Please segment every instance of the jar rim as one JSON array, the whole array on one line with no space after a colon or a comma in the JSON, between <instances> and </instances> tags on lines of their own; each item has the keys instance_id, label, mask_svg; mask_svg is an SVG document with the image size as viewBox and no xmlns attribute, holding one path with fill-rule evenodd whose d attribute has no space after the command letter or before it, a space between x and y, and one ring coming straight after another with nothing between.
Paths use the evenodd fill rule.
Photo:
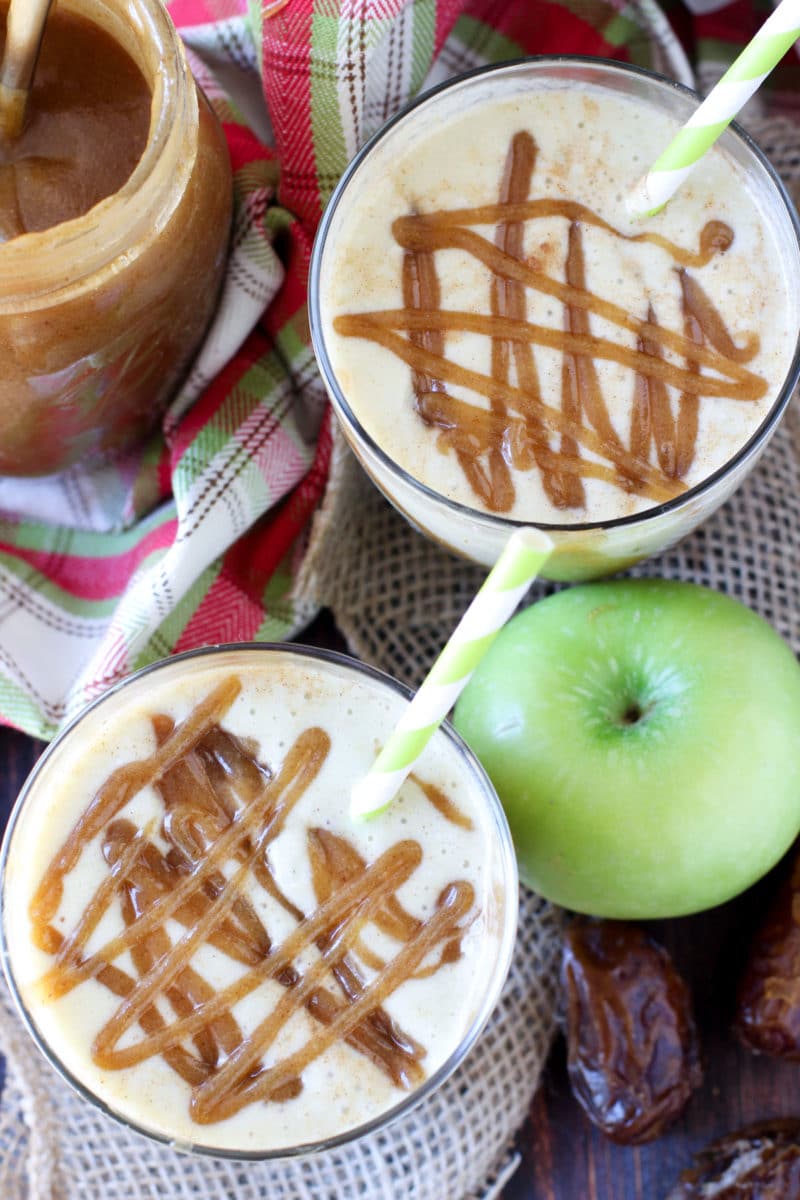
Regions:
<instances>
[{"instance_id":1,"label":"jar rim","mask_svg":"<svg viewBox=\"0 0 800 1200\"><path fill-rule=\"evenodd\" d=\"M43 300L52 303L54 294L63 293L64 300L96 283L98 275L115 271L115 262L124 255L126 264L136 257L145 240L152 240L169 221L188 182L196 156L177 152L184 143L186 127L197 129L198 119L197 95L182 44L166 9L159 0L92 0L88 5L78 0L61 0L59 8L92 19L92 11L107 10L129 25L139 46L154 46L155 54L148 64L143 57L135 59L151 94L151 115L146 144L141 157L121 188L77 217L44 230L23 234L0 244L0 311L10 308L21 312ZM158 170L168 153L175 170Z\"/></svg>"}]
</instances>

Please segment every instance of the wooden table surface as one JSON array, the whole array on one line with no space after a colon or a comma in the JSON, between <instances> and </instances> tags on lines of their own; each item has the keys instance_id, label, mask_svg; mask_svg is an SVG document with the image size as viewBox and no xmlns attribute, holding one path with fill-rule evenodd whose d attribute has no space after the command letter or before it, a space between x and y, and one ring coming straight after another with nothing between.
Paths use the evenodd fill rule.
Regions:
<instances>
[{"instance_id":1,"label":"wooden table surface","mask_svg":"<svg viewBox=\"0 0 800 1200\"><path fill-rule=\"evenodd\" d=\"M651 924L652 931L669 949L692 988L704 1057L705 1079L680 1120L664 1136L649 1145L633 1149L613 1145L588 1123L570 1093L566 1075L564 1043L558 1038L527 1121L517 1140L523 1163L503 1192L502 1200L662 1200L682 1169L690 1164L692 1153L710 1140L744 1124L779 1116L800 1116L800 1067L754 1056L738 1046L729 1032L734 988L750 933L775 885L770 877L730 904L698 916ZM19 789L43 745L14 731L0 728L0 822L3 826ZM306 633L302 641L344 649L329 621L324 615Z\"/></svg>"}]
</instances>

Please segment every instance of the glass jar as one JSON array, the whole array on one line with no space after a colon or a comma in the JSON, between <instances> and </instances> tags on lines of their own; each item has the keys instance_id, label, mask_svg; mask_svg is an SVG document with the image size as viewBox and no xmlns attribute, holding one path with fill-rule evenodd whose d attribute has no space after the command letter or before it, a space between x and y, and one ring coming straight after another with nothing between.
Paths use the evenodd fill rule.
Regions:
<instances>
[{"instance_id":1,"label":"glass jar","mask_svg":"<svg viewBox=\"0 0 800 1200\"><path fill-rule=\"evenodd\" d=\"M86 18L112 36L138 65L152 94L150 129L144 153L123 188L76 219L0 243L0 474L35 475L56 472L77 461L99 460L130 447L153 426L179 385L209 323L217 299L229 237L232 204L230 159L220 125L193 79L179 37L160 0L61 0L59 9Z\"/></svg>"}]
</instances>

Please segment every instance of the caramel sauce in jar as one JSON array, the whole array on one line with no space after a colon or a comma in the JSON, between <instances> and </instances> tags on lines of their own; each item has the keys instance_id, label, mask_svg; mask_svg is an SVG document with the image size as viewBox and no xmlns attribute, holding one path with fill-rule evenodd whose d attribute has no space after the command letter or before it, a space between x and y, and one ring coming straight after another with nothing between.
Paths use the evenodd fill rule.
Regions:
<instances>
[{"instance_id":1,"label":"caramel sauce in jar","mask_svg":"<svg viewBox=\"0 0 800 1200\"><path fill-rule=\"evenodd\" d=\"M211 319L224 267L231 217L231 172L227 148L218 122L191 75L178 35L158 0L63 0L49 17L23 134L0 146L0 474L37 475L59 471L78 461L98 461L129 448L150 430L177 389ZM0 6L0 28L5 26L6 6Z\"/></svg>"}]
</instances>

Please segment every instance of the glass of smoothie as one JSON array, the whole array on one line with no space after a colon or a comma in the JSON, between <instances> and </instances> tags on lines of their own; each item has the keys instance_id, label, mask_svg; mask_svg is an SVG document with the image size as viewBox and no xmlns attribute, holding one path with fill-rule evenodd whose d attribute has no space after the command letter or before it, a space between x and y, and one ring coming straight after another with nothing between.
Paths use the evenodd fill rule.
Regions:
<instances>
[{"instance_id":1,"label":"glass of smoothie","mask_svg":"<svg viewBox=\"0 0 800 1200\"><path fill-rule=\"evenodd\" d=\"M319 1151L379 1129L431 1093L462 1061L495 1006L509 967L518 913L516 863L504 814L484 771L450 726L440 728L387 813L358 824L348 814L350 788L367 771L408 700L408 691L385 675L342 656L295 647L261 645L212 648L173 658L134 675L87 709L46 751L19 796L2 848L2 962L19 1012L40 1049L77 1092L132 1128L187 1151L254 1159Z\"/></svg>"},{"instance_id":2,"label":"glass of smoothie","mask_svg":"<svg viewBox=\"0 0 800 1200\"><path fill-rule=\"evenodd\" d=\"M514 526L530 523L549 532L556 546L544 572L554 579L584 579L610 573L671 546L705 519L740 485L773 434L800 372L800 223L774 168L741 129L730 127L663 211L642 221L629 216L625 197L698 103L690 90L640 69L596 59L536 58L472 72L430 91L385 126L350 164L323 216L311 264L310 326L321 371L346 437L372 480L413 525L450 550L483 564L494 563Z\"/></svg>"},{"instance_id":3,"label":"glass of smoothie","mask_svg":"<svg viewBox=\"0 0 800 1200\"><path fill-rule=\"evenodd\" d=\"M51 473L78 461L102 460L131 446L151 429L179 386L209 324L219 292L229 237L232 203L230 159L220 125L194 81L179 38L161 0L61 0L49 14L21 136L0 143L0 474L31 475ZM3 46L7 6L0 1L0 52Z\"/></svg>"}]
</instances>

